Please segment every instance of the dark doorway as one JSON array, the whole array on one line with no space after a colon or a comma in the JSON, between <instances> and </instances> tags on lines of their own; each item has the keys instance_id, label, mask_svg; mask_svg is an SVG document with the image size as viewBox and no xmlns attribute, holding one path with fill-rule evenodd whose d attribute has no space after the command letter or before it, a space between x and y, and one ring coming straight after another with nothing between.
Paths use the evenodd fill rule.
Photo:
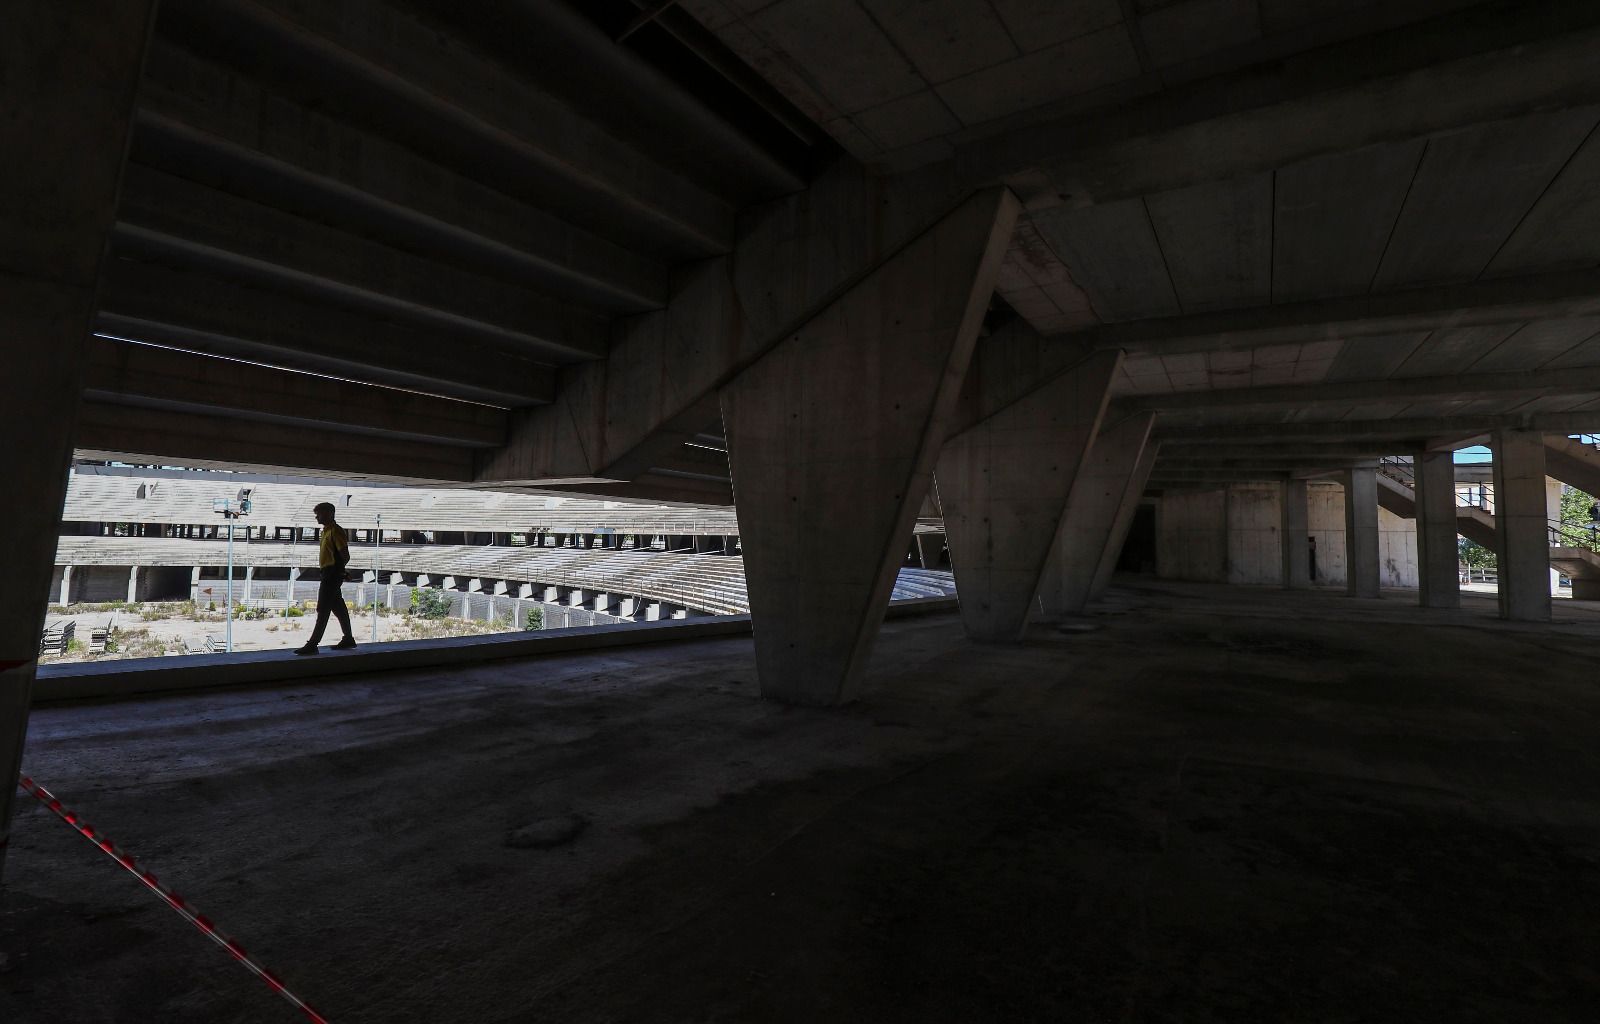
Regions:
<instances>
[{"instance_id":1,"label":"dark doorway","mask_svg":"<svg viewBox=\"0 0 1600 1024\"><path fill-rule=\"evenodd\" d=\"M1156 541L1155 510L1153 506L1141 504L1136 508L1129 532L1116 566L1117 571L1153 574L1156 570Z\"/></svg>"}]
</instances>

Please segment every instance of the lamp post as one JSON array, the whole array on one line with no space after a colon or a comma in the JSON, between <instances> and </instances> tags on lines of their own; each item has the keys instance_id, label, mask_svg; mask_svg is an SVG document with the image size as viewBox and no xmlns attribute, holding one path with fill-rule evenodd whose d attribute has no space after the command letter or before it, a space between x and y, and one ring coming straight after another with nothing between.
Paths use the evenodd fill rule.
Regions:
<instances>
[{"instance_id":1,"label":"lamp post","mask_svg":"<svg viewBox=\"0 0 1600 1024\"><path fill-rule=\"evenodd\" d=\"M382 538L381 513L377 513L376 518L377 527L374 544L374 578L373 601L372 630L371 636L372 642L376 643L378 635L378 595L381 577L381 542Z\"/></svg>"},{"instance_id":2,"label":"lamp post","mask_svg":"<svg viewBox=\"0 0 1600 1024\"><path fill-rule=\"evenodd\" d=\"M226 625L225 640L227 653L233 653L232 615L233 595L233 548L235 522L239 517L250 514L252 487L239 488L235 499L214 499L213 504L213 511L224 516L228 525L227 572L225 606Z\"/></svg>"}]
</instances>

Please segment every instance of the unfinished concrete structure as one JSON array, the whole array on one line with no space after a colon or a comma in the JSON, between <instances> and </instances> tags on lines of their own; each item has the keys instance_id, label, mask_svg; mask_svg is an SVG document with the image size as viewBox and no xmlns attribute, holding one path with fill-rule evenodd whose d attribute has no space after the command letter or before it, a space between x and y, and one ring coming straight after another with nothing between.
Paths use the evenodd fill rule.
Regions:
<instances>
[{"instance_id":1,"label":"unfinished concrete structure","mask_svg":"<svg viewBox=\"0 0 1600 1024\"><path fill-rule=\"evenodd\" d=\"M734 504L748 566L760 692L795 705L833 705L859 695L893 578L928 494L944 508L966 629L977 641L1017 641L1029 617L1071 614L1102 590L1140 495L1158 496L1164 522L1209 514L1234 485L1272 485L1285 497L1254 512L1291 588L1301 582L1302 480L1343 475L1351 593L1371 596L1379 585L1377 459L1494 446L1505 618L1548 619L1547 451L1600 424L1600 7L1560 2L1287 3L1280 0L901 4L868 0L571 4L529 0L493 12L430 0L142 0L94 6L24 0L6 38L5 149L32 156L7 168L3 284L11 340L0 357L1 458L15 513L0 568L17 585L0 595L0 764L19 764L37 636L70 452L128 460ZM1422 484L1427 610L1450 604L1438 537L1448 517Z\"/></svg>"}]
</instances>

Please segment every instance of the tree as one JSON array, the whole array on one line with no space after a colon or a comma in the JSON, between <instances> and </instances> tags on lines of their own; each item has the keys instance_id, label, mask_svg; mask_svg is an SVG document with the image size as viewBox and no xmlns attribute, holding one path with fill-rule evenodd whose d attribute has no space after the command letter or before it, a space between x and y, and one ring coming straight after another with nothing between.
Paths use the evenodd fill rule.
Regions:
<instances>
[{"instance_id":1,"label":"tree","mask_svg":"<svg viewBox=\"0 0 1600 1024\"><path fill-rule=\"evenodd\" d=\"M1468 567L1486 569L1497 569L1497 561L1495 553L1484 547L1463 537L1458 537L1458 551L1461 559Z\"/></svg>"},{"instance_id":2,"label":"tree","mask_svg":"<svg viewBox=\"0 0 1600 1024\"><path fill-rule=\"evenodd\" d=\"M543 627L543 612L541 607L535 607L528 610L525 617L524 629L530 631L541 630Z\"/></svg>"},{"instance_id":3,"label":"tree","mask_svg":"<svg viewBox=\"0 0 1600 1024\"><path fill-rule=\"evenodd\" d=\"M1593 496L1576 488L1564 487L1560 501L1560 522L1568 528L1561 531L1563 544L1600 550L1600 537L1595 536L1600 532L1594 529L1596 500Z\"/></svg>"},{"instance_id":4,"label":"tree","mask_svg":"<svg viewBox=\"0 0 1600 1024\"><path fill-rule=\"evenodd\" d=\"M448 595L444 591L430 588L413 588L411 592L411 604L412 614L422 618L439 619L446 617L451 609L451 603Z\"/></svg>"}]
</instances>

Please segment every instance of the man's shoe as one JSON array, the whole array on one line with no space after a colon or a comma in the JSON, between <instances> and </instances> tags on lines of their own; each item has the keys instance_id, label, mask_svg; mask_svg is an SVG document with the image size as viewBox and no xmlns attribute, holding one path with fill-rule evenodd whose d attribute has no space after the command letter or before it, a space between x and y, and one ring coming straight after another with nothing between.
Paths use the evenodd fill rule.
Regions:
<instances>
[{"instance_id":1,"label":"man's shoe","mask_svg":"<svg viewBox=\"0 0 1600 1024\"><path fill-rule=\"evenodd\" d=\"M294 650L295 655L316 655L320 652L314 644L308 644Z\"/></svg>"},{"instance_id":2,"label":"man's shoe","mask_svg":"<svg viewBox=\"0 0 1600 1024\"><path fill-rule=\"evenodd\" d=\"M332 646L334 650L351 650L355 649L357 645L353 638L347 636L338 643Z\"/></svg>"}]
</instances>

